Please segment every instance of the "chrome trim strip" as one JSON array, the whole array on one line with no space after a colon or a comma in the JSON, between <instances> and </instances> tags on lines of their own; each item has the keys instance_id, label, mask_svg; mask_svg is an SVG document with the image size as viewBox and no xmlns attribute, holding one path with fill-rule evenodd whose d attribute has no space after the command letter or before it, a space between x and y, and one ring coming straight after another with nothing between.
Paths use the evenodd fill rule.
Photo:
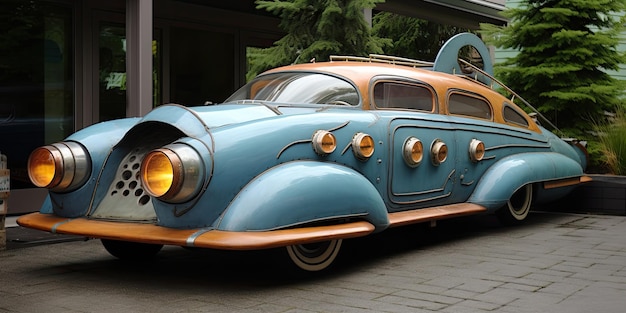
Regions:
<instances>
[{"instance_id":1,"label":"chrome trim strip","mask_svg":"<svg viewBox=\"0 0 626 313\"><path fill-rule=\"evenodd\" d=\"M282 153L292 146L297 145L295 144L307 143L312 142L312 139L306 139L304 140L299 140L292 142L288 144L279 151L276 157L278 159L279 159Z\"/></svg>"},{"instance_id":2,"label":"chrome trim strip","mask_svg":"<svg viewBox=\"0 0 626 313\"><path fill-rule=\"evenodd\" d=\"M194 243L197 238L203 234L214 229L213 227L209 227L205 228L202 228L198 230L187 238L186 241L186 246L189 247L193 247L195 246Z\"/></svg>"},{"instance_id":3,"label":"chrome trim strip","mask_svg":"<svg viewBox=\"0 0 626 313\"><path fill-rule=\"evenodd\" d=\"M448 193L433 197L429 198L416 200L410 201L394 201L392 200L394 204L402 204L400 205L413 204L427 202L429 201L441 199L449 197L451 194L451 192L448 192Z\"/></svg>"},{"instance_id":4,"label":"chrome trim strip","mask_svg":"<svg viewBox=\"0 0 626 313\"><path fill-rule=\"evenodd\" d=\"M299 144L312 142L312 138L306 138L308 139L303 139L294 141L290 143L289 143L284 147L277 153L276 158L279 159L283 152L287 150L289 148L295 145ZM351 122L347 121L335 127L326 130L326 131L331 132L338 130L346 126Z\"/></svg>"},{"instance_id":5,"label":"chrome trim strip","mask_svg":"<svg viewBox=\"0 0 626 313\"><path fill-rule=\"evenodd\" d=\"M67 219L67 220L60 222L59 222L55 224L51 227L50 232L55 234L57 233L56 231L58 227L69 222L73 220L74 219Z\"/></svg>"},{"instance_id":6,"label":"chrome trim strip","mask_svg":"<svg viewBox=\"0 0 626 313\"><path fill-rule=\"evenodd\" d=\"M392 191L393 196L415 196L427 194L436 192L440 192L444 191L448 183L449 182L456 171L456 169L453 169L448 176L444 182L441 188L434 189L417 192L401 193L397 193ZM439 197L436 197L432 199L436 199ZM395 202L393 203L399 203L397 202L393 201Z\"/></svg>"}]
</instances>

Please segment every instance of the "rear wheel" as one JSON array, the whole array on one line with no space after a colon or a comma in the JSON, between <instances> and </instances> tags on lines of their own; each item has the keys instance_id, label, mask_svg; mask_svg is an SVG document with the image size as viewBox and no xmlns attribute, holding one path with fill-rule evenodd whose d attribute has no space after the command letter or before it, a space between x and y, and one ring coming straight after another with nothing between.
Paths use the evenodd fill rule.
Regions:
<instances>
[{"instance_id":1,"label":"rear wheel","mask_svg":"<svg viewBox=\"0 0 626 313\"><path fill-rule=\"evenodd\" d=\"M131 242L106 239L101 239L101 241L106 250L112 255L120 259L131 261L141 261L151 259L162 249L163 245Z\"/></svg>"},{"instance_id":2,"label":"rear wheel","mask_svg":"<svg viewBox=\"0 0 626 313\"><path fill-rule=\"evenodd\" d=\"M293 263L302 270L311 271L320 271L330 266L337 256L341 247L342 240L340 239L322 242L307 244L288 246L286 248L289 256Z\"/></svg>"},{"instance_id":3,"label":"rear wheel","mask_svg":"<svg viewBox=\"0 0 626 313\"><path fill-rule=\"evenodd\" d=\"M507 202L507 204L497 212L498 217L503 223L508 224L518 224L525 220L529 213L532 204L533 196L533 188L532 184L527 184L516 191Z\"/></svg>"}]
</instances>

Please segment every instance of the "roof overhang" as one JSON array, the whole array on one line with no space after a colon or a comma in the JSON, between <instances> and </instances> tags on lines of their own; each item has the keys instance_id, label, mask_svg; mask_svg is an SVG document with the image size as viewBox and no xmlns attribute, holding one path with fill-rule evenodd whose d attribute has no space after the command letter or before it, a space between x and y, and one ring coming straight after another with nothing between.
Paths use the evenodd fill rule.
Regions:
<instances>
[{"instance_id":1,"label":"roof overhang","mask_svg":"<svg viewBox=\"0 0 626 313\"><path fill-rule=\"evenodd\" d=\"M505 0L389 0L376 6L376 10L386 11L402 15L410 16L433 21L443 24L453 25L470 29L478 29L481 23L489 23L499 25L503 25L507 23L507 19L499 13L505 9Z\"/></svg>"}]
</instances>

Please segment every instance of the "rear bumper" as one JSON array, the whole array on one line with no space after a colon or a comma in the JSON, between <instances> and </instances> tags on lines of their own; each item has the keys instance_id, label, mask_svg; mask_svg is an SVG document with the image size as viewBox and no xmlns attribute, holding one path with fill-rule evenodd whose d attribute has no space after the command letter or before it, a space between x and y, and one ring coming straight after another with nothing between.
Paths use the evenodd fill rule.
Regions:
<instances>
[{"instance_id":1,"label":"rear bumper","mask_svg":"<svg viewBox=\"0 0 626 313\"><path fill-rule=\"evenodd\" d=\"M175 229L149 224L115 222L82 218L64 218L51 214L33 213L19 217L17 223L21 226L54 233L76 235L95 238L157 244L185 246L229 250L252 250L263 249L331 240L352 238L364 236L372 233L375 228L372 224L362 221L336 225L311 227L257 232L233 232L216 230L208 228L192 229Z\"/></svg>"}]
</instances>

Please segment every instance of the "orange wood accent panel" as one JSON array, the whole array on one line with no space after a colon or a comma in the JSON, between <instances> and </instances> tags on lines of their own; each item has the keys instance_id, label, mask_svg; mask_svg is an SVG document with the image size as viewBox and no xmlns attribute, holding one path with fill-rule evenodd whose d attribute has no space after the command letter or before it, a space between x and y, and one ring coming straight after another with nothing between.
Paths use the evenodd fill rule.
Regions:
<instances>
[{"instance_id":1,"label":"orange wood accent panel","mask_svg":"<svg viewBox=\"0 0 626 313\"><path fill-rule=\"evenodd\" d=\"M58 217L50 214L32 213L18 218L18 224L22 226L51 232L89 237L157 244L187 246L189 238L202 229L175 229L149 224L115 222L82 218L71 219ZM372 224L364 221L343 224L269 231L249 232L234 232L214 230L208 230L196 237L191 246L198 247L233 250L243 250L262 249L337 239L353 238L367 235L373 232L375 228Z\"/></svg>"},{"instance_id":2,"label":"orange wood accent panel","mask_svg":"<svg viewBox=\"0 0 626 313\"><path fill-rule=\"evenodd\" d=\"M389 215L390 226L393 227L430 221L434 220L450 218L473 214L483 213L487 210L485 207L475 204L469 203L460 203L458 204L446 205L437 207L427 208L391 213Z\"/></svg>"},{"instance_id":3,"label":"orange wood accent panel","mask_svg":"<svg viewBox=\"0 0 626 313\"><path fill-rule=\"evenodd\" d=\"M545 189L549 189L563 187L574 185L581 183L584 183L592 181L592 178L588 176L582 176L580 177L570 178L552 181L544 182L544 187Z\"/></svg>"}]
</instances>

